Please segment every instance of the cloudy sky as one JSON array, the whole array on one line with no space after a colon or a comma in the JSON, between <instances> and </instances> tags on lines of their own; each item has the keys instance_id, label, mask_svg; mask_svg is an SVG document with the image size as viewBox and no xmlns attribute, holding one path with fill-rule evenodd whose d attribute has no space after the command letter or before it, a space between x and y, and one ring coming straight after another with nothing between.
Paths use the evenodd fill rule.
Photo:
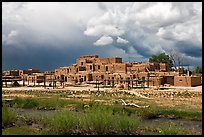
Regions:
<instances>
[{"instance_id":1,"label":"cloudy sky","mask_svg":"<svg viewBox=\"0 0 204 137\"><path fill-rule=\"evenodd\" d=\"M60 2L43 3L31 2L26 3L14 2L4 2L2 5L2 70L13 69L20 69L37 68L42 71L53 70L59 67L68 66L74 63L79 56L83 55L96 54L100 57L122 57L124 62L131 61L147 62L149 57L154 54L158 54L162 52L169 53L176 53L183 57L183 63L192 66L202 66L202 2L187 3L189 2L174 3L138 2L134 3L130 2L109 2L105 3L95 2L76 3L66 2L68 3Z\"/></svg>"}]
</instances>

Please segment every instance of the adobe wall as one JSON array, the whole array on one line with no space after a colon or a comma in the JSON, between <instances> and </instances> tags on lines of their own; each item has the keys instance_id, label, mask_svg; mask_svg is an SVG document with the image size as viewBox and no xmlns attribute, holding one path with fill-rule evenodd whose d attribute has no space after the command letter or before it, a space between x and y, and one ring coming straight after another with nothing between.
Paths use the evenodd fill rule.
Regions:
<instances>
[{"instance_id":1,"label":"adobe wall","mask_svg":"<svg viewBox=\"0 0 204 137\"><path fill-rule=\"evenodd\" d=\"M174 85L174 76L166 76L165 78L164 76L164 80L166 77L166 84Z\"/></svg>"},{"instance_id":2,"label":"adobe wall","mask_svg":"<svg viewBox=\"0 0 204 137\"><path fill-rule=\"evenodd\" d=\"M105 64L114 63L122 63L122 58L97 58L96 61L96 63L107 63Z\"/></svg>"},{"instance_id":3,"label":"adobe wall","mask_svg":"<svg viewBox=\"0 0 204 137\"><path fill-rule=\"evenodd\" d=\"M162 85L163 81L163 78L153 77L149 77L149 86L158 86ZM146 83L147 85L147 82Z\"/></svg>"},{"instance_id":4,"label":"adobe wall","mask_svg":"<svg viewBox=\"0 0 204 137\"><path fill-rule=\"evenodd\" d=\"M187 76L175 76L174 79L174 85L177 86L191 86L191 77Z\"/></svg>"},{"instance_id":5,"label":"adobe wall","mask_svg":"<svg viewBox=\"0 0 204 137\"><path fill-rule=\"evenodd\" d=\"M191 86L198 86L202 85L201 80L202 77L194 76L192 76L191 79Z\"/></svg>"},{"instance_id":6,"label":"adobe wall","mask_svg":"<svg viewBox=\"0 0 204 137\"><path fill-rule=\"evenodd\" d=\"M6 72L5 75L8 76L19 76L19 70L10 70L8 71L4 71Z\"/></svg>"},{"instance_id":7,"label":"adobe wall","mask_svg":"<svg viewBox=\"0 0 204 137\"><path fill-rule=\"evenodd\" d=\"M122 73L126 73L127 71L126 67L127 69L126 64L122 63L114 63L113 66L114 67L113 70L115 72Z\"/></svg>"},{"instance_id":8,"label":"adobe wall","mask_svg":"<svg viewBox=\"0 0 204 137\"><path fill-rule=\"evenodd\" d=\"M87 56L81 56L76 60L76 64L66 67L62 67L58 69L56 69L54 75L58 77L64 77L65 82L67 83L71 83L75 84L78 82L82 82L87 81L85 82L98 80L100 81L109 80L115 79L114 83L121 83L120 79L121 80L123 81L129 79L140 79L145 78L147 81L148 77L147 79L148 74L151 74L150 80L152 80L149 84L153 86L158 86L166 83L171 85L180 86L192 86L199 85L201 80L200 79L202 78L192 78L181 76L179 76L179 72L167 72L168 68L168 65L164 63L148 63L134 62L122 63L122 58L100 58L96 55L89 55ZM110 80L109 82L110 85Z\"/></svg>"},{"instance_id":9,"label":"adobe wall","mask_svg":"<svg viewBox=\"0 0 204 137\"><path fill-rule=\"evenodd\" d=\"M174 85L177 86L197 86L201 85L201 77L193 76L175 76L174 81Z\"/></svg>"},{"instance_id":10,"label":"adobe wall","mask_svg":"<svg viewBox=\"0 0 204 137\"><path fill-rule=\"evenodd\" d=\"M159 75L160 76L179 76L179 72L152 72Z\"/></svg>"}]
</instances>

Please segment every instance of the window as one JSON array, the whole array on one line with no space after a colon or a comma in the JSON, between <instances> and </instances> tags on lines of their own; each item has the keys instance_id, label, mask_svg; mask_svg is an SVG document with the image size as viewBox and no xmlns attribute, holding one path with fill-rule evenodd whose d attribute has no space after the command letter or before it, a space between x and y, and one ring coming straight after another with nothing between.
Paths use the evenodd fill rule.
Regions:
<instances>
[{"instance_id":1,"label":"window","mask_svg":"<svg viewBox=\"0 0 204 137\"><path fill-rule=\"evenodd\" d=\"M106 66L106 71L108 71L108 66Z\"/></svg>"},{"instance_id":2,"label":"window","mask_svg":"<svg viewBox=\"0 0 204 137\"><path fill-rule=\"evenodd\" d=\"M92 66L90 66L90 70L92 70Z\"/></svg>"},{"instance_id":3,"label":"window","mask_svg":"<svg viewBox=\"0 0 204 137\"><path fill-rule=\"evenodd\" d=\"M183 79L178 80L181 82L182 80Z\"/></svg>"},{"instance_id":4,"label":"window","mask_svg":"<svg viewBox=\"0 0 204 137\"><path fill-rule=\"evenodd\" d=\"M100 69L100 65L98 65L98 69Z\"/></svg>"},{"instance_id":5,"label":"window","mask_svg":"<svg viewBox=\"0 0 204 137\"><path fill-rule=\"evenodd\" d=\"M83 62L81 62L81 65L83 65Z\"/></svg>"}]
</instances>

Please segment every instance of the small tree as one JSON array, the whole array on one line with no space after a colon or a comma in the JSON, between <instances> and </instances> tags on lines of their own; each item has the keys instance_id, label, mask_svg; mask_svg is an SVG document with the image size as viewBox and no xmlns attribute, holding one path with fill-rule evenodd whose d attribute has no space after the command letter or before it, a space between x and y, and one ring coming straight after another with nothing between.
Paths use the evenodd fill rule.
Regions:
<instances>
[{"instance_id":1,"label":"small tree","mask_svg":"<svg viewBox=\"0 0 204 137\"><path fill-rule=\"evenodd\" d=\"M193 72L193 74L197 74L202 73L202 67L198 66L197 66Z\"/></svg>"},{"instance_id":2,"label":"small tree","mask_svg":"<svg viewBox=\"0 0 204 137\"><path fill-rule=\"evenodd\" d=\"M186 58L183 56L185 55L183 55L179 52L175 50L171 49L173 50L170 50L168 54L169 54L169 56L172 61L173 66L175 69L175 70L181 69L181 67L185 64L183 64L185 60L186 62ZM177 68L178 66L178 69Z\"/></svg>"},{"instance_id":3,"label":"small tree","mask_svg":"<svg viewBox=\"0 0 204 137\"><path fill-rule=\"evenodd\" d=\"M166 53L162 53L158 55L153 55L149 58L149 62L153 63L157 62L155 63L167 63L168 64L168 68L170 71L173 66L173 63L169 56L170 55L164 54Z\"/></svg>"}]
</instances>

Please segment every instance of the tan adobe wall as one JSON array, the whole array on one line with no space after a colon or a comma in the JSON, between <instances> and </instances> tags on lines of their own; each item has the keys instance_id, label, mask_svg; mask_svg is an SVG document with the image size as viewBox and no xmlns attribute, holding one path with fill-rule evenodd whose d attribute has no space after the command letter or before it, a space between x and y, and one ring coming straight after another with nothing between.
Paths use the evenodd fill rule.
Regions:
<instances>
[{"instance_id":1,"label":"tan adobe wall","mask_svg":"<svg viewBox=\"0 0 204 137\"><path fill-rule=\"evenodd\" d=\"M179 72L152 72L159 75L160 76L179 76Z\"/></svg>"},{"instance_id":2,"label":"tan adobe wall","mask_svg":"<svg viewBox=\"0 0 204 137\"><path fill-rule=\"evenodd\" d=\"M113 66L114 67L113 70L115 72L122 73L126 73L127 71L127 69L125 68L127 68L125 63L114 63Z\"/></svg>"},{"instance_id":3,"label":"tan adobe wall","mask_svg":"<svg viewBox=\"0 0 204 137\"><path fill-rule=\"evenodd\" d=\"M197 86L201 85L201 77L191 76L175 76L174 81L174 85L177 86Z\"/></svg>"},{"instance_id":4,"label":"tan adobe wall","mask_svg":"<svg viewBox=\"0 0 204 137\"><path fill-rule=\"evenodd\" d=\"M132 73L137 72L137 73L140 72L146 72L146 67L148 67L148 64L132 64L134 65L130 68L130 72L134 72Z\"/></svg>"},{"instance_id":5,"label":"tan adobe wall","mask_svg":"<svg viewBox=\"0 0 204 137\"><path fill-rule=\"evenodd\" d=\"M137 74L137 76L140 80L142 77L147 77L148 73L146 72L141 72Z\"/></svg>"},{"instance_id":6,"label":"tan adobe wall","mask_svg":"<svg viewBox=\"0 0 204 137\"><path fill-rule=\"evenodd\" d=\"M76 64L70 65L72 66L63 67L56 69L54 75L57 77L64 78L65 82L68 83L76 84L78 82L82 82L87 81L85 82L98 80L101 81L106 80L111 80L114 79L116 84L121 80L132 79L142 79L144 76L147 81L148 77L147 79L148 74L150 74L155 77L150 77L150 79L154 81L150 82L150 86L152 85L157 86L162 85L166 83L171 85L180 86L188 86L199 85L200 81L199 78L197 78L179 77L179 72L167 72L167 64L163 63L150 63L134 62L122 63L122 58L99 58L99 57L95 55L91 55L89 56L82 56L76 60Z\"/></svg>"},{"instance_id":7,"label":"tan adobe wall","mask_svg":"<svg viewBox=\"0 0 204 137\"><path fill-rule=\"evenodd\" d=\"M149 86L159 86L163 84L163 78L153 77L149 77ZM147 81L146 84L147 86Z\"/></svg>"},{"instance_id":8,"label":"tan adobe wall","mask_svg":"<svg viewBox=\"0 0 204 137\"><path fill-rule=\"evenodd\" d=\"M73 74L77 73L77 65L76 64L72 64L74 65L69 66L69 73Z\"/></svg>"},{"instance_id":9,"label":"tan adobe wall","mask_svg":"<svg viewBox=\"0 0 204 137\"><path fill-rule=\"evenodd\" d=\"M191 86L191 77L187 76L175 76L174 81L174 85L177 86Z\"/></svg>"},{"instance_id":10,"label":"tan adobe wall","mask_svg":"<svg viewBox=\"0 0 204 137\"><path fill-rule=\"evenodd\" d=\"M97 58L96 61L96 63L107 63L105 64L114 63L122 63L122 58Z\"/></svg>"}]
</instances>

